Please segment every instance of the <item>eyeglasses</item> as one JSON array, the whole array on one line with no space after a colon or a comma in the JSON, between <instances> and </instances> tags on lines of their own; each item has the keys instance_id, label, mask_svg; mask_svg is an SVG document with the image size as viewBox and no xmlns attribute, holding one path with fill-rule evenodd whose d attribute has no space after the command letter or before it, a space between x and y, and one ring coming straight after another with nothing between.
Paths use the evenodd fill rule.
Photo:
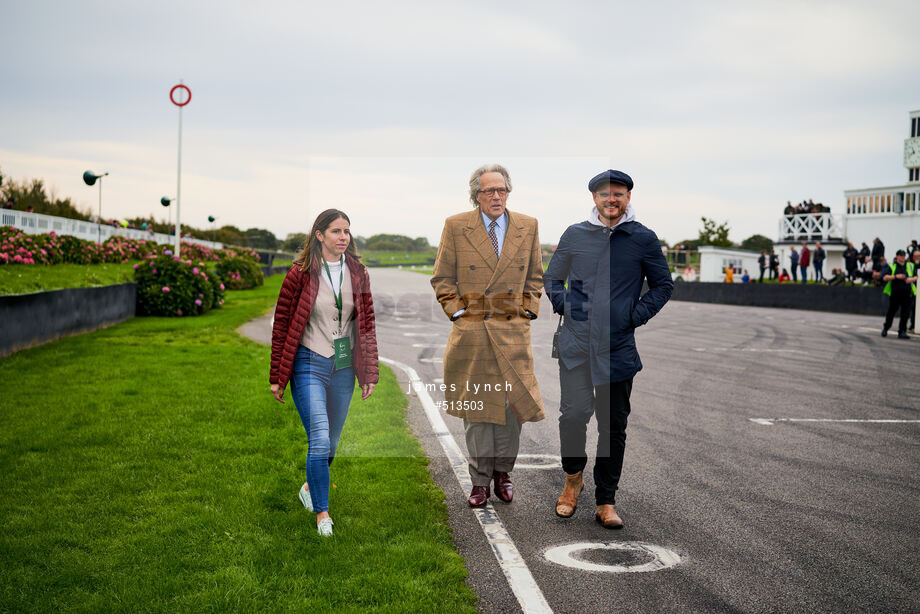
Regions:
<instances>
[{"instance_id":1,"label":"eyeglasses","mask_svg":"<svg viewBox=\"0 0 920 614\"><path fill-rule=\"evenodd\" d=\"M507 195L508 191L506 188L489 188L487 189L483 189L479 191L480 194L484 194L491 197L496 194L503 196Z\"/></svg>"}]
</instances>

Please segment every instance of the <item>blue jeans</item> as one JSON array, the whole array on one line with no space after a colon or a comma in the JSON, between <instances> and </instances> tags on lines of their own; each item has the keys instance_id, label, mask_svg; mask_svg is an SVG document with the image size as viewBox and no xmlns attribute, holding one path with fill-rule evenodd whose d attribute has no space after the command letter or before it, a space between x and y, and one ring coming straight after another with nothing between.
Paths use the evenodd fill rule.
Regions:
<instances>
[{"instance_id":1,"label":"blue jeans","mask_svg":"<svg viewBox=\"0 0 920 614\"><path fill-rule=\"evenodd\" d=\"M334 371L334 358L324 358L302 345L296 351L291 380L291 393L309 440L306 465L306 478L315 513L329 510L330 466L333 460L355 386L355 378L352 366Z\"/></svg>"},{"instance_id":2,"label":"blue jeans","mask_svg":"<svg viewBox=\"0 0 920 614\"><path fill-rule=\"evenodd\" d=\"M801 283L806 285L807 281L807 272L808 266L806 265L800 265L801 277Z\"/></svg>"},{"instance_id":3,"label":"blue jeans","mask_svg":"<svg viewBox=\"0 0 920 614\"><path fill-rule=\"evenodd\" d=\"M815 272L815 277L816 281L824 280L823 269L823 261L821 262L815 262L814 266Z\"/></svg>"}]
</instances>

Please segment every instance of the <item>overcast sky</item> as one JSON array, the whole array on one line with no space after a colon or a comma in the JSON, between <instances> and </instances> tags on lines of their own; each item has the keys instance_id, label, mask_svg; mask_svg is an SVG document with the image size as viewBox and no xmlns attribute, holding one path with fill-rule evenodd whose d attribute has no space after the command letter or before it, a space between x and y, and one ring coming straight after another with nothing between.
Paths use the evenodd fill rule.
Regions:
<instances>
[{"instance_id":1,"label":"overcast sky","mask_svg":"<svg viewBox=\"0 0 920 614\"><path fill-rule=\"evenodd\" d=\"M813 198L842 212L844 189L904 184L903 141L908 135L908 112L920 108L920 1L838 2L580 2L291 2L80 2L0 0L4 24L0 73L0 169L13 179L42 178L58 193L96 211L97 192L80 181L83 170L109 171L103 187L103 216L167 215L157 201L176 192L178 112L167 95L180 78L192 89L192 100L183 112L182 221L203 228L212 214L220 224L267 228L280 237L308 229L319 210L337 206L350 214L354 234L397 233L437 240L445 217L468 209L467 184L470 172L482 163L499 162L509 167L514 187L507 206L539 218L541 242L554 244L567 225L585 219L592 204L585 184L606 167L624 170L636 180L632 200L638 219L671 243L696 236L702 215L729 221L735 242L757 232L774 238L784 202Z\"/></svg>"}]
</instances>

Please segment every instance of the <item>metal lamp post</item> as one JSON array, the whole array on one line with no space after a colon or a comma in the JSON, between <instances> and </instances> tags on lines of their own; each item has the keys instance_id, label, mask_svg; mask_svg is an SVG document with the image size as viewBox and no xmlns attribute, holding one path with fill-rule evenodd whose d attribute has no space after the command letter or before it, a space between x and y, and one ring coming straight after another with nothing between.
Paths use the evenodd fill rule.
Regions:
<instances>
[{"instance_id":1,"label":"metal lamp post","mask_svg":"<svg viewBox=\"0 0 920 614\"><path fill-rule=\"evenodd\" d=\"M108 172L98 175L88 170L83 173L83 180L86 185L93 186L98 179L99 183L99 193L98 216L97 224L98 234L98 243L102 244L101 235L102 218L101 214L102 196L102 178L110 174Z\"/></svg>"},{"instance_id":2,"label":"metal lamp post","mask_svg":"<svg viewBox=\"0 0 920 614\"><path fill-rule=\"evenodd\" d=\"M208 221L212 226L212 242L216 242L216 234L215 223L217 218L215 216L209 215L208 217Z\"/></svg>"},{"instance_id":3,"label":"metal lamp post","mask_svg":"<svg viewBox=\"0 0 920 614\"><path fill-rule=\"evenodd\" d=\"M168 226L171 225L171 209L169 209L171 202L175 199L171 199L165 196L160 199L160 204L164 207L166 207L168 211Z\"/></svg>"},{"instance_id":4,"label":"metal lamp post","mask_svg":"<svg viewBox=\"0 0 920 614\"><path fill-rule=\"evenodd\" d=\"M177 187L177 195L175 199L176 204L177 218L175 233L175 254L180 256L180 244L181 228L180 209L181 175L182 109L191 101L191 92L189 88L183 84L180 79L180 83L172 88L169 95L171 102L179 108L178 139ZM184 99L180 93L177 98L177 92L184 92Z\"/></svg>"}]
</instances>

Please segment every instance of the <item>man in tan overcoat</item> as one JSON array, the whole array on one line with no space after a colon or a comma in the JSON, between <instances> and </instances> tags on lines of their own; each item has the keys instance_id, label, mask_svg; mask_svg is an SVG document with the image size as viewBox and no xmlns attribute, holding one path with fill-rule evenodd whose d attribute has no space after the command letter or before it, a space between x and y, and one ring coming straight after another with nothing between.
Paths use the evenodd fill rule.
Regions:
<instances>
[{"instance_id":1,"label":"man in tan overcoat","mask_svg":"<svg viewBox=\"0 0 920 614\"><path fill-rule=\"evenodd\" d=\"M506 201L512 187L508 171L495 163L475 169L470 180L470 199L475 209L446 218L431 282L443 310L453 323L444 358L445 412L464 420L472 489L468 503L473 507L486 506L490 484L494 479L496 496L509 504L514 494L510 477L518 452L521 424L545 418L541 394L534 374L529 322L539 313L543 268L536 219L506 209Z\"/></svg>"}]
</instances>

